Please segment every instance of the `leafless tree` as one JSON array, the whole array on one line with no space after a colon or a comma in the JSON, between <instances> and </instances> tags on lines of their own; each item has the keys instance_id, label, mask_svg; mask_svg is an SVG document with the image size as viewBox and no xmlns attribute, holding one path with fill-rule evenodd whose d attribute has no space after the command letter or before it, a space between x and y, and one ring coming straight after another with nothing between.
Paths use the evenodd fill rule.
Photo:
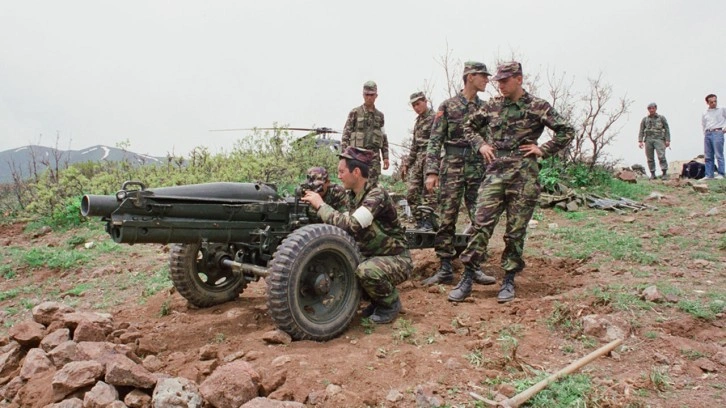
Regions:
<instances>
[{"instance_id":1,"label":"leafless tree","mask_svg":"<svg viewBox=\"0 0 726 408\"><path fill-rule=\"evenodd\" d=\"M460 60L453 57L453 50L449 48L448 42L447 40L445 54L439 57L437 62L443 69L446 80L446 86L447 94L451 97L455 96L463 86L463 81L462 77L463 69L463 64Z\"/></svg>"}]
</instances>

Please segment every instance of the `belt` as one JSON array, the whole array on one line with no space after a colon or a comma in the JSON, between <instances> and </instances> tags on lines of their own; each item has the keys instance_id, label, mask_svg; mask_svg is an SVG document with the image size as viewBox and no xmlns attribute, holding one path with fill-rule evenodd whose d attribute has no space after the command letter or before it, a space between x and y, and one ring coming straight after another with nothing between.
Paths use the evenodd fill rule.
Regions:
<instances>
[{"instance_id":1,"label":"belt","mask_svg":"<svg viewBox=\"0 0 726 408\"><path fill-rule=\"evenodd\" d=\"M509 150L505 149L497 149L493 151L496 158L511 157L521 157L524 155L523 154L520 150L516 149Z\"/></svg>"},{"instance_id":2,"label":"belt","mask_svg":"<svg viewBox=\"0 0 726 408\"><path fill-rule=\"evenodd\" d=\"M709 132L721 131L724 129L720 128L713 128L711 129L707 129L704 131Z\"/></svg>"},{"instance_id":3,"label":"belt","mask_svg":"<svg viewBox=\"0 0 726 408\"><path fill-rule=\"evenodd\" d=\"M472 152L473 151L471 147L469 146L465 147L453 145L447 145L446 144L445 149L446 154L453 155L458 155L465 156Z\"/></svg>"}]
</instances>

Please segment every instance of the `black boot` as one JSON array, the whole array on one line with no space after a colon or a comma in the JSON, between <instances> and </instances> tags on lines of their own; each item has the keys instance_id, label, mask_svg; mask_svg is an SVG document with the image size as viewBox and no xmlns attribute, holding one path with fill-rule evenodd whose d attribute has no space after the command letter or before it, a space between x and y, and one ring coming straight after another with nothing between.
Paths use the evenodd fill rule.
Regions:
<instances>
[{"instance_id":1,"label":"black boot","mask_svg":"<svg viewBox=\"0 0 726 408\"><path fill-rule=\"evenodd\" d=\"M377 324L384 324L392 322L398 315L402 307L401 304L400 299L396 299L390 306L386 306L381 304L376 307L374 313L370 316L370 320Z\"/></svg>"},{"instance_id":2,"label":"black boot","mask_svg":"<svg viewBox=\"0 0 726 408\"><path fill-rule=\"evenodd\" d=\"M429 231L433 231L433 226L430 220L426 219L425 219L421 221L419 228L420 230L428 232Z\"/></svg>"},{"instance_id":3,"label":"black boot","mask_svg":"<svg viewBox=\"0 0 726 408\"><path fill-rule=\"evenodd\" d=\"M438 283L449 284L453 282L453 271L450 258L441 258L441 263L440 267L436 273L432 276L422 281L421 284L425 286L430 286Z\"/></svg>"},{"instance_id":4,"label":"black boot","mask_svg":"<svg viewBox=\"0 0 726 408\"><path fill-rule=\"evenodd\" d=\"M656 180L657 178L655 174L655 171L651 171L651 175L649 179L652 180Z\"/></svg>"},{"instance_id":5,"label":"black boot","mask_svg":"<svg viewBox=\"0 0 726 408\"><path fill-rule=\"evenodd\" d=\"M665 170L663 170L663 173L661 178L663 179L661 180L668 180L669 178L667 174L667 171Z\"/></svg>"},{"instance_id":6,"label":"black boot","mask_svg":"<svg viewBox=\"0 0 726 408\"><path fill-rule=\"evenodd\" d=\"M474 282L481 285L490 285L496 283L496 278L492 276L488 275L482 270L479 268L473 268L474 276Z\"/></svg>"},{"instance_id":7,"label":"black boot","mask_svg":"<svg viewBox=\"0 0 726 408\"><path fill-rule=\"evenodd\" d=\"M472 290L474 274L476 269L472 266L466 265L464 272L461 279L457 285L448 295L448 300L455 302L462 302L471 294Z\"/></svg>"},{"instance_id":8,"label":"black boot","mask_svg":"<svg viewBox=\"0 0 726 408\"><path fill-rule=\"evenodd\" d=\"M515 296L514 273L508 272L505 276L504 281L499 291L497 299L499 303L505 303L514 300Z\"/></svg>"}]
</instances>

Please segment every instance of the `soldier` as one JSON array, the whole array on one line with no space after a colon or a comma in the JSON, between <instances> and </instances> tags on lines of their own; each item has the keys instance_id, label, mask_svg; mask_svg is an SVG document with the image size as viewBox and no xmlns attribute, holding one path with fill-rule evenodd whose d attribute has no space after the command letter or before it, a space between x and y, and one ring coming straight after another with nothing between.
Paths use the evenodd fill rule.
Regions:
<instances>
[{"instance_id":1,"label":"soldier","mask_svg":"<svg viewBox=\"0 0 726 408\"><path fill-rule=\"evenodd\" d=\"M343 212L348 210L348 196L344 187L337 184L331 183L327 170L322 167L311 167L307 172L307 188L316 192L322 197L324 202L337 210ZM307 212L311 223L323 223L315 210L308 206Z\"/></svg>"},{"instance_id":2,"label":"soldier","mask_svg":"<svg viewBox=\"0 0 726 408\"><path fill-rule=\"evenodd\" d=\"M451 262L456 253L453 242L456 231L456 222L463 197L470 219L473 225L478 189L485 173L482 159L463 136L463 125L470 114L475 112L484 104L476 93L484 91L491 75L483 63L470 61L465 63L463 75L464 89L455 96L443 102L436 113L432 132L427 148L425 168L426 178L425 184L428 192L440 185L438 205L440 226L435 238L435 250L440 260L440 268L433 276L421 282L426 286L438 283L453 283L453 271ZM477 270L475 281L480 284L495 284L495 278ZM442 147L445 152L441 159Z\"/></svg>"},{"instance_id":3,"label":"soldier","mask_svg":"<svg viewBox=\"0 0 726 408\"><path fill-rule=\"evenodd\" d=\"M375 101L377 97L377 84L372 81L366 81L363 87L364 104L350 111L344 127L341 143L341 148L344 152L349 146L363 148L374 152L374 157L370 167L371 173L369 179L370 184L376 184L381 171L381 156L384 170L389 169L389 151L387 135L384 130L384 114L375 108Z\"/></svg>"},{"instance_id":4,"label":"soldier","mask_svg":"<svg viewBox=\"0 0 726 408\"><path fill-rule=\"evenodd\" d=\"M407 176L408 191L407 200L410 206L414 208L414 217L416 221L416 228L428 231L432 230L433 226L429 217L424 217L421 211L415 210L419 206L423 205L436 209L436 195L424 189L424 165L428 143L434 119L434 111L429 108L427 100L423 92L415 92L410 97L409 102L418 116L414 125L413 136L409 154L401 170L403 180Z\"/></svg>"},{"instance_id":5,"label":"soldier","mask_svg":"<svg viewBox=\"0 0 726 408\"><path fill-rule=\"evenodd\" d=\"M647 107L649 114L642 119L638 138L639 148L643 149L645 145L645 151L647 159L647 163L651 174L650 179L655 181L656 177L656 169L654 157L654 150L657 154L660 167L662 171L662 179L666 181L668 177L667 172L668 166L665 152L666 148L670 146L670 134L668 122L665 117L656 113L657 109L656 103L650 103Z\"/></svg>"},{"instance_id":6,"label":"soldier","mask_svg":"<svg viewBox=\"0 0 726 408\"><path fill-rule=\"evenodd\" d=\"M344 186L349 190L350 213L342 213L324 202L320 195L308 189L303 199L316 209L324 223L338 226L353 236L364 259L356 268L356 275L366 295L371 299L371 303L363 310L362 315L377 324L389 323L396 318L401 309L400 298L396 286L409 278L413 266L405 237L405 230L400 223L394 203L385 189L368 181L370 166L374 159L374 152L354 147L349 147L339 156L338 175Z\"/></svg>"},{"instance_id":7,"label":"soldier","mask_svg":"<svg viewBox=\"0 0 726 408\"><path fill-rule=\"evenodd\" d=\"M487 246L496 224L502 212L506 211L507 217L504 238L505 246L500 263L506 274L498 295L498 302L503 303L513 300L515 296L514 276L526 266L522 257L527 225L531 218L540 193L538 157L549 157L567 146L574 137L574 128L545 101L530 94L522 88L523 77L521 63L509 62L500 65L494 78L502 96L491 99L476 113L470 116L464 127L465 137L487 162L486 176L479 191L474 228L475 235L460 256L466 270L459 283L449 294L448 299L459 303L469 296L472 289L473 271L486 257ZM552 139L541 146L536 144L545 126L554 132Z\"/></svg>"}]
</instances>

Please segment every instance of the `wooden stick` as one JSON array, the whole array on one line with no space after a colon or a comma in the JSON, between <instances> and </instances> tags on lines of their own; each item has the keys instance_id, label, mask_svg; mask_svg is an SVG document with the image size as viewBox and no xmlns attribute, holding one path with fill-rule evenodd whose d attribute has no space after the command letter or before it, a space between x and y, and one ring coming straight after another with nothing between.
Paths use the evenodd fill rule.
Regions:
<instances>
[{"instance_id":1,"label":"wooden stick","mask_svg":"<svg viewBox=\"0 0 726 408\"><path fill-rule=\"evenodd\" d=\"M597 358L608 353L623 342L623 339L617 339L572 363L555 373L511 398L499 402L495 402L487 399L478 394L470 393L471 396L492 406L503 408L514 408L518 407L536 394L561 377L571 373L588 364Z\"/></svg>"}]
</instances>

